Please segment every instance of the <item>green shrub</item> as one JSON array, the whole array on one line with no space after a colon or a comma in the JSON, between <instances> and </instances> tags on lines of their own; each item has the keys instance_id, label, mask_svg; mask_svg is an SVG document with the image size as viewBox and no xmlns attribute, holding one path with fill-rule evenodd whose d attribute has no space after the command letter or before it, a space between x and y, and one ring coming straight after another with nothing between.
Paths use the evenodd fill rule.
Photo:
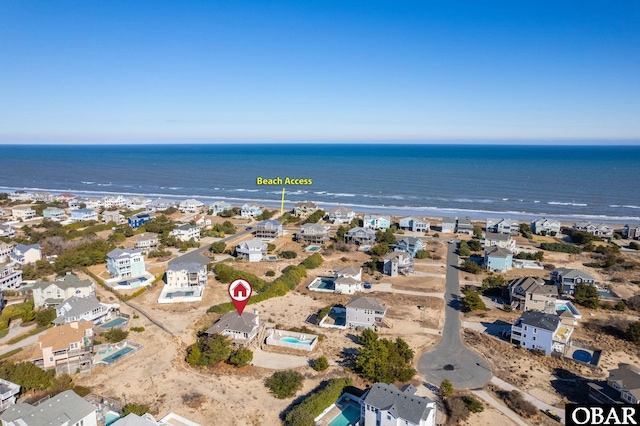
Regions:
<instances>
[{"instance_id":1,"label":"green shrub","mask_svg":"<svg viewBox=\"0 0 640 426\"><path fill-rule=\"evenodd\" d=\"M49 307L50 308L41 309L35 314L35 318L37 325L42 327L50 324L57 316L55 308Z\"/></svg>"},{"instance_id":2,"label":"green shrub","mask_svg":"<svg viewBox=\"0 0 640 426\"><path fill-rule=\"evenodd\" d=\"M316 371L320 372L325 370L329 368L329 363L326 357L322 356L320 357L315 359L313 362L312 368Z\"/></svg>"},{"instance_id":3,"label":"green shrub","mask_svg":"<svg viewBox=\"0 0 640 426\"><path fill-rule=\"evenodd\" d=\"M431 256L430 252L426 250L422 249L424 250L418 250L416 253L415 258L418 259L423 259L430 258Z\"/></svg>"},{"instance_id":4,"label":"green shrub","mask_svg":"<svg viewBox=\"0 0 640 426\"><path fill-rule=\"evenodd\" d=\"M234 350L229 357L228 362L232 365L239 367L243 367L249 364L253 359L253 353L250 349L241 348L240 349Z\"/></svg>"},{"instance_id":5,"label":"green shrub","mask_svg":"<svg viewBox=\"0 0 640 426\"><path fill-rule=\"evenodd\" d=\"M122 417L132 413L141 416L145 414L150 412L150 408L147 404L138 403L132 402L134 403L129 403L124 406L121 413Z\"/></svg>"},{"instance_id":6,"label":"green shrub","mask_svg":"<svg viewBox=\"0 0 640 426\"><path fill-rule=\"evenodd\" d=\"M323 261L322 256L318 253L314 253L302 262L303 263L299 264L307 269L314 269L322 265Z\"/></svg>"},{"instance_id":7,"label":"green shrub","mask_svg":"<svg viewBox=\"0 0 640 426\"><path fill-rule=\"evenodd\" d=\"M373 382L378 382L391 383L395 381L400 381L404 382L409 380L416 374L415 370L411 367L411 363L414 353L408 345L403 339L397 337L395 341L387 339L382 339L378 338L376 333L366 330L364 330L358 342L363 346L359 350L358 354L355 359L355 369L361 376Z\"/></svg>"},{"instance_id":8,"label":"green shrub","mask_svg":"<svg viewBox=\"0 0 640 426\"><path fill-rule=\"evenodd\" d=\"M340 378L330 380L317 388L307 397L301 402L292 408L286 415L284 421L284 426L313 426L313 419L322 413L328 407L337 400L344 391L345 388L352 385L352 380L349 378Z\"/></svg>"},{"instance_id":9,"label":"green shrub","mask_svg":"<svg viewBox=\"0 0 640 426\"><path fill-rule=\"evenodd\" d=\"M281 257L285 259L293 259L297 257L297 253L294 251L284 251L279 254L280 256Z\"/></svg>"},{"instance_id":10,"label":"green shrub","mask_svg":"<svg viewBox=\"0 0 640 426\"><path fill-rule=\"evenodd\" d=\"M465 395L461 397L470 412L474 413L478 413L483 411L484 410L484 406L481 401L480 401L472 396L468 395Z\"/></svg>"},{"instance_id":11,"label":"green shrub","mask_svg":"<svg viewBox=\"0 0 640 426\"><path fill-rule=\"evenodd\" d=\"M461 308L464 312L468 312L476 310L487 310L486 306L477 292L470 289L467 289L463 291L464 296L461 302Z\"/></svg>"},{"instance_id":12,"label":"green shrub","mask_svg":"<svg viewBox=\"0 0 640 426\"><path fill-rule=\"evenodd\" d=\"M210 251L213 253L219 254L220 253L224 253L225 249L226 249L226 245L224 242L220 241L212 243Z\"/></svg>"},{"instance_id":13,"label":"green shrub","mask_svg":"<svg viewBox=\"0 0 640 426\"><path fill-rule=\"evenodd\" d=\"M303 375L295 371L289 370L274 372L270 377L265 380L265 385L276 398L281 399L292 397L302 388L304 377Z\"/></svg>"},{"instance_id":14,"label":"green shrub","mask_svg":"<svg viewBox=\"0 0 640 426\"><path fill-rule=\"evenodd\" d=\"M128 336L128 332L119 328L111 328L111 329L103 334L104 338L109 342L112 343L116 343L126 339Z\"/></svg>"},{"instance_id":15,"label":"green shrub","mask_svg":"<svg viewBox=\"0 0 640 426\"><path fill-rule=\"evenodd\" d=\"M544 250L556 252L562 252L572 254L578 254L582 252L581 248L571 244L559 243L541 243L540 248Z\"/></svg>"},{"instance_id":16,"label":"green shrub","mask_svg":"<svg viewBox=\"0 0 640 426\"><path fill-rule=\"evenodd\" d=\"M482 271L482 267L472 260L470 259L465 259L459 268L463 271L474 274L480 274Z\"/></svg>"},{"instance_id":17,"label":"green shrub","mask_svg":"<svg viewBox=\"0 0 640 426\"><path fill-rule=\"evenodd\" d=\"M453 394L454 390L452 383L447 379L446 379L441 382L439 390L439 393L441 397L446 398Z\"/></svg>"},{"instance_id":18,"label":"green shrub","mask_svg":"<svg viewBox=\"0 0 640 426\"><path fill-rule=\"evenodd\" d=\"M274 277L276 275L275 271L271 270L267 270L269 271L266 271L265 275L268 277Z\"/></svg>"},{"instance_id":19,"label":"green shrub","mask_svg":"<svg viewBox=\"0 0 640 426\"><path fill-rule=\"evenodd\" d=\"M145 331L145 328L143 327L131 327L130 330L134 332L138 332L139 333Z\"/></svg>"}]
</instances>

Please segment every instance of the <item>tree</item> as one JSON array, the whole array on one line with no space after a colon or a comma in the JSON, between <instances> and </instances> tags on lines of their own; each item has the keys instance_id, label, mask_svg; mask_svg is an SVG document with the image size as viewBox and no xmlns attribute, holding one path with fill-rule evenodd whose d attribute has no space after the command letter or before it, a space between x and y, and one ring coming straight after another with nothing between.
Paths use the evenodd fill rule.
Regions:
<instances>
[{"instance_id":1,"label":"tree","mask_svg":"<svg viewBox=\"0 0 640 426\"><path fill-rule=\"evenodd\" d=\"M520 223L519 229L522 236L528 239L534 238L533 237L532 231L530 225L526 223L522 223L521 225Z\"/></svg>"},{"instance_id":2,"label":"tree","mask_svg":"<svg viewBox=\"0 0 640 426\"><path fill-rule=\"evenodd\" d=\"M48 308L39 310L35 315L36 322L39 326L43 327L50 324L57 316L55 308L50 307Z\"/></svg>"},{"instance_id":3,"label":"tree","mask_svg":"<svg viewBox=\"0 0 640 426\"><path fill-rule=\"evenodd\" d=\"M481 239L482 237L482 229L479 227L473 227L473 238L477 239Z\"/></svg>"},{"instance_id":4,"label":"tree","mask_svg":"<svg viewBox=\"0 0 640 426\"><path fill-rule=\"evenodd\" d=\"M201 365L208 365L227 360L231 354L231 349L229 341L227 337L219 334L215 334L211 336L204 334L198 338L197 344L202 354L201 357Z\"/></svg>"},{"instance_id":5,"label":"tree","mask_svg":"<svg viewBox=\"0 0 640 426\"><path fill-rule=\"evenodd\" d=\"M484 410L484 406L481 401L480 401L473 397L469 395L463 395L462 399L469 410L470 412L474 413L478 413L483 411Z\"/></svg>"},{"instance_id":6,"label":"tree","mask_svg":"<svg viewBox=\"0 0 640 426\"><path fill-rule=\"evenodd\" d=\"M188 347L187 352L186 362L192 366L203 365L202 362L202 353L199 348L197 344L193 344Z\"/></svg>"},{"instance_id":7,"label":"tree","mask_svg":"<svg viewBox=\"0 0 640 426\"><path fill-rule=\"evenodd\" d=\"M383 242L373 246L370 250L371 254L372 254L378 257L381 257L388 253L392 251L387 242Z\"/></svg>"},{"instance_id":8,"label":"tree","mask_svg":"<svg viewBox=\"0 0 640 426\"><path fill-rule=\"evenodd\" d=\"M23 388L23 390L29 389L44 390L49 389L54 385L55 370L50 370L46 372L32 363L28 362L13 363L5 361L5 362L0 363L0 378L10 381L19 385Z\"/></svg>"},{"instance_id":9,"label":"tree","mask_svg":"<svg viewBox=\"0 0 640 426\"><path fill-rule=\"evenodd\" d=\"M380 243L395 244L397 243L397 239L393 233L392 229L388 228L385 231L379 230L376 233L376 242Z\"/></svg>"},{"instance_id":10,"label":"tree","mask_svg":"<svg viewBox=\"0 0 640 426\"><path fill-rule=\"evenodd\" d=\"M329 366L329 363L326 357L322 356L320 357L315 359L313 362L312 368L316 371L322 371L326 370Z\"/></svg>"},{"instance_id":11,"label":"tree","mask_svg":"<svg viewBox=\"0 0 640 426\"><path fill-rule=\"evenodd\" d=\"M632 341L633 343L640 344L640 321L636 321L629 324L629 325L627 329L627 336L628 340Z\"/></svg>"},{"instance_id":12,"label":"tree","mask_svg":"<svg viewBox=\"0 0 640 426\"><path fill-rule=\"evenodd\" d=\"M281 399L292 397L301 389L304 381L304 376L296 371L288 370L278 371L274 373L265 381L265 385L276 398Z\"/></svg>"},{"instance_id":13,"label":"tree","mask_svg":"<svg viewBox=\"0 0 640 426\"><path fill-rule=\"evenodd\" d=\"M442 381L440 386L439 391L441 397L446 398L451 395L453 394L454 389L452 383L447 379L446 379Z\"/></svg>"},{"instance_id":14,"label":"tree","mask_svg":"<svg viewBox=\"0 0 640 426\"><path fill-rule=\"evenodd\" d=\"M461 241L458 250L458 255L461 256L469 256L471 253L466 241Z\"/></svg>"},{"instance_id":15,"label":"tree","mask_svg":"<svg viewBox=\"0 0 640 426\"><path fill-rule=\"evenodd\" d=\"M241 348L240 349L234 350L229 357L229 363L237 367L243 367L249 364L253 359L253 353L250 349Z\"/></svg>"},{"instance_id":16,"label":"tree","mask_svg":"<svg viewBox=\"0 0 640 426\"><path fill-rule=\"evenodd\" d=\"M592 309L596 309L599 305L599 295L595 286L583 283L581 283L575 286L574 294L574 298L577 303L581 305Z\"/></svg>"},{"instance_id":17,"label":"tree","mask_svg":"<svg viewBox=\"0 0 640 426\"><path fill-rule=\"evenodd\" d=\"M478 240L471 240L467 242L467 244L469 249L474 252L482 251L483 247L481 242Z\"/></svg>"},{"instance_id":18,"label":"tree","mask_svg":"<svg viewBox=\"0 0 640 426\"><path fill-rule=\"evenodd\" d=\"M337 229L336 232L336 241L341 242L343 242L347 231L349 230L341 224Z\"/></svg>"},{"instance_id":19,"label":"tree","mask_svg":"<svg viewBox=\"0 0 640 426\"><path fill-rule=\"evenodd\" d=\"M119 328L112 328L108 331L103 334L103 335L108 342L115 343L119 342L127 338L128 334L128 331L123 330Z\"/></svg>"},{"instance_id":20,"label":"tree","mask_svg":"<svg viewBox=\"0 0 640 426\"><path fill-rule=\"evenodd\" d=\"M297 253L294 251L282 251L284 252L280 252L280 257L281 257L285 259L292 259L297 257Z\"/></svg>"},{"instance_id":21,"label":"tree","mask_svg":"<svg viewBox=\"0 0 640 426\"><path fill-rule=\"evenodd\" d=\"M481 273L482 269L477 263L469 259L465 259L459 268L463 271L474 274L478 274Z\"/></svg>"},{"instance_id":22,"label":"tree","mask_svg":"<svg viewBox=\"0 0 640 426\"><path fill-rule=\"evenodd\" d=\"M429 251L423 249L417 251L415 257L417 259L426 259L431 257L431 255Z\"/></svg>"},{"instance_id":23,"label":"tree","mask_svg":"<svg viewBox=\"0 0 640 426\"><path fill-rule=\"evenodd\" d=\"M345 388L352 385L352 380L349 378L339 378L326 381L326 385L322 384L301 402L288 412L284 419L284 426L309 426L314 424L313 419L322 413L328 407L338 399L343 393Z\"/></svg>"},{"instance_id":24,"label":"tree","mask_svg":"<svg viewBox=\"0 0 640 426\"><path fill-rule=\"evenodd\" d=\"M373 382L379 382L390 383L396 381L409 381L415 374L415 370L411 367L411 363L414 353L403 339L398 338L394 341L386 339L379 339L375 333L367 333L365 336L364 331L360 338L364 344L356 357L355 362L356 371L365 378Z\"/></svg>"},{"instance_id":25,"label":"tree","mask_svg":"<svg viewBox=\"0 0 640 426\"><path fill-rule=\"evenodd\" d=\"M224 242L220 241L212 243L211 248L211 252L214 253L222 253L224 252L226 248L226 244Z\"/></svg>"},{"instance_id":26,"label":"tree","mask_svg":"<svg viewBox=\"0 0 640 426\"><path fill-rule=\"evenodd\" d=\"M477 310L487 310L486 306L482 300L477 292L470 289L467 289L463 291L464 296L461 302L461 309L466 312Z\"/></svg>"}]
</instances>

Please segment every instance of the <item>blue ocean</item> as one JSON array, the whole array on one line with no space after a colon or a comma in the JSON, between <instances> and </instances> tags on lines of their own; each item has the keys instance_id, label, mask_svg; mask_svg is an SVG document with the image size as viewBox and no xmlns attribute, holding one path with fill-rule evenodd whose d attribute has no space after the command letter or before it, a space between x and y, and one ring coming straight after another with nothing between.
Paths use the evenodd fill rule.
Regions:
<instances>
[{"instance_id":1,"label":"blue ocean","mask_svg":"<svg viewBox=\"0 0 640 426\"><path fill-rule=\"evenodd\" d=\"M530 218L544 215L562 220L587 219L615 222L640 221L640 146L456 145L384 144L222 144L164 145L0 145L0 191L23 189L74 193L78 195L133 194L178 199L193 197L205 202L222 199L237 203L252 199L273 206L279 205L283 186L288 207L297 201L312 200L326 208L337 205L351 206L354 210L397 214L454 215L476 218L505 215L516 218ZM312 185L256 185L257 177L270 178L312 179Z\"/></svg>"}]
</instances>

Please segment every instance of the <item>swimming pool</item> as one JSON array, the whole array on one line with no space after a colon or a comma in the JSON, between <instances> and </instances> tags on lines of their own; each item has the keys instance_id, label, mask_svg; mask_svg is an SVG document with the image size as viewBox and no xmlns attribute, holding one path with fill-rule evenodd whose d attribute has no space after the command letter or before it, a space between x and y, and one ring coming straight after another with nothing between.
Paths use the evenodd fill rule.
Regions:
<instances>
[{"instance_id":1,"label":"swimming pool","mask_svg":"<svg viewBox=\"0 0 640 426\"><path fill-rule=\"evenodd\" d=\"M284 337L280 339L280 340L284 342L296 344L305 345L311 345L313 342L313 340L306 341L302 341L292 337Z\"/></svg>"},{"instance_id":2,"label":"swimming pool","mask_svg":"<svg viewBox=\"0 0 640 426\"><path fill-rule=\"evenodd\" d=\"M105 323L100 326L101 328L106 329L113 328L121 325L127 322L127 319L120 317L119 317Z\"/></svg>"},{"instance_id":3,"label":"swimming pool","mask_svg":"<svg viewBox=\"0 0 640 426\"><path fill-rule=\"evenodd\" d=\"M315 245L310 245L312 246L308 246L305 250L307 252L316 252L320 250L321 248L321 246Z\"/></svg>"},{"instance_id":4,"label":"swimming pool","mask_svg":"<svg viewBox=\"0 0 640 426\"><path fill-rule=\"evenodd\" d=\"M110 411L105 414L104 418L106 426L108 426L110 425L120 418L120 416L119 414L112 411Z\"/></svg>"},{"instance_id":5,"label":"swimming pool","mask_svg":"<svg viewBox=\"0 0 640 426\"><path fill-rule=\"evenodd\" d=\"M190 297L194 295L196 293L193 291L175 291L177 292L173 292L167 293L166 297L168 298L181 297Z\"/></svg>"},{"instance_id":6,"label":"swimming pool","mask_svg":"<svg viewBox=\"0 0 640 426\"><path fill-rule=\"evenodd\" d=\"M329 424L329 426L350 426L354 425L359 421L360 417L360 408L356 406L350 404L345 408L343 409L339 415L332 420Z\"/></svg>"},{"instance_id":7,"label":"swimming pool","mask_svg":"<svg viewBox=\"0 0 640 426\"><path fill-rule=\"evenodd\" d=\"M319 284L318 282L317 288L322 289L331 289L335 288L334 283L334 279L329 277L318 277L317 280L319 280Z\"/></svg>"},{"instance_id":8,"label":"swimming pool","mask_svg":"<svg viewBox=\"0 0 640 426\"><path fill-rule=\"evenodd\" d=\"M127 346L110 355L106 357L102 360L108 364L110 364L116 361L128 353L134 351L134 349L130 347Z\"/></svg>"}]
</instances>

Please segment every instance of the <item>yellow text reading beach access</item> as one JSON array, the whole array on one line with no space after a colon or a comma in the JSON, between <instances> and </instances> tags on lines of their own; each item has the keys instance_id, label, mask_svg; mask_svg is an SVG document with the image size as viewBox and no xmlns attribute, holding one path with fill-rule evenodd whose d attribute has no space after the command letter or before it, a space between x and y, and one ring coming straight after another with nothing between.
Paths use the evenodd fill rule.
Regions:
<instances>
[{"instance_id":1,"label":"yellow text reading beach access","mask_svg":"<svg viewBox=\"0 0 640 426\"><path fill-rule=\"evenodd\" d=\"M271 178L267 178L257 177L255 182L259 185L312 185L312 179L308 178L305 179L301 178L295 178L285 177L283 180L281 177Z\"/></svg>"}]
</instances>

